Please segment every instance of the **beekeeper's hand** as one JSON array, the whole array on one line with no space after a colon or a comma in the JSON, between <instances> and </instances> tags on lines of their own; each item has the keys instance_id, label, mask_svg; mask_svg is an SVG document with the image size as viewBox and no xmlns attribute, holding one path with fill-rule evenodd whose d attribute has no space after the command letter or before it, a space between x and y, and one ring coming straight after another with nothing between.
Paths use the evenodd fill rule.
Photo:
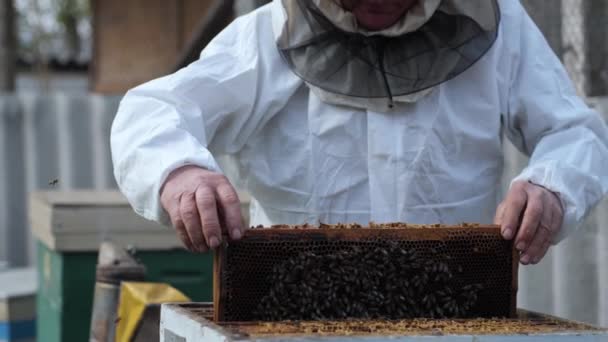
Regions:
<instances>
[{"instance_id":1,"label":"beekeeper's hand","mask_svg":"<svg viewBox=\"0 0 608 342\"><path fill-rule=\"evenodd\" d=\"M225 176L196 166L184 166L172 172L165 182L161 190L160 200L163 207L169 215L172 223L184 245L191 251L206 252L209 248L213 249L219 246L222 240L222 230L228 233L233 240L239 240L244 233L244 228L241 215L240 202L236 191Z\"/></svg>"},{"instance_id":2,"label":"beekeeper's hand","mask_svg":"<svg viewBox=\"0 0 608 342\"><path fill-rule=\"evenodd\" d=\"M544 256L561 228L563 220L563 209L558 195L540 186L524 181L518 181L513 184L504 201L498 206L495 219L495 224L501 225L501 231L504 238L510 240L515 238L515 246L521 253L521 264L537 264Z\"/></svg>"}]
</instances>

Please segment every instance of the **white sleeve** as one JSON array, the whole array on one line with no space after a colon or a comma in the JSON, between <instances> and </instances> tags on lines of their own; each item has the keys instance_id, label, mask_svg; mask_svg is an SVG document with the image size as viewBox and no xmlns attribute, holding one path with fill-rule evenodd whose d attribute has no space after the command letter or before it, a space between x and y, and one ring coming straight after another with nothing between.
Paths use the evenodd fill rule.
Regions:
<instances>
[{"instance_id":1,"label":"white sleeve","mask_svg":"<svg viewBox=\"0 0 608 342\"><path fill-rule=\"evenodd\" d=\"M577 229L591 209L597 204L608 191L608 131L604 120L595 112L589 108L577 94L560 61L554 54L539 30L518 1L512 1L518 5L518 22L509 23L504 29L517 32L511 36L511 32L502 32L511 38L512 59L508 103L505 126L507 137L522 151L531 157L529 165L515 180L525 180L542 186L558 194L564 207L564 222L560 234L554 242L558 242Z\"/></svg>"},{"instance_id":2,"label":"white sleeve","mask_svg":"<svg viewBox=\"0 0 608 342\"><path fill-rule=\"evenodd\" d=\"M130 90L122 100L111 131L111 147L115 178L120 189L127 198L136 212L146 218L168 225L169 220L159 201L159 191L169 173L183 165L196 165L215 171L221 172L211 153L237 153L260 126L282 107L297 88L299 84L291 72L287 72L274 43L269 11L258 11L237 19L206 47L198 61L174 74L154 80Z\"/></svg>"}]
</instances>

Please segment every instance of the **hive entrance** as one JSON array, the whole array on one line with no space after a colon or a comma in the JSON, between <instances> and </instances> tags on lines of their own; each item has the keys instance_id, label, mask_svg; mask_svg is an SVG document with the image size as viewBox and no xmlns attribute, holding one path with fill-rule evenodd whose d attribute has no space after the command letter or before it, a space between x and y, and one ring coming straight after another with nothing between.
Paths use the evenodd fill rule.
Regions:
<instances>
[{"instance_id":1,"label":"hive entrance","mask_svg":"<svg viewBox=\"0 0 608 342\"><path fill-rule=\"evenodd\" d=\"M405 225L390 225L362 228L347 226L327 226L321 229L282 227L252 230L240 241L217 251L215 263L215 321L230 321L329 320L352 318L369 319L504 317L512 315L515 309L515 274L517 268L511 243L503 240L497 227L413 227Z\"/></svg>"}]
</instances>

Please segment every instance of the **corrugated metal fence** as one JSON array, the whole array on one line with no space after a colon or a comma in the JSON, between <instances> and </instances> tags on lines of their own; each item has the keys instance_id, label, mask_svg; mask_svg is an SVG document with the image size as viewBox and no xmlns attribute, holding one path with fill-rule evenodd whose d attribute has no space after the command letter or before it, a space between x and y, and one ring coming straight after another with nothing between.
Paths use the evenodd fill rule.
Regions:
<instances>
[{"instance_id":1,"label":"corrugated metal fence","mask_svg":"<svg viewBox=\"0 0 608 342\"><path fill-rule=\"evenodd\" d=\"M26 194L33 190L53 188L52 181L58 179L57 189L102 189L115 187L111 169L109 149L109 130L119 101L118 97L55 94L43 96L37 95L13 97L0 97L0 226L0 265L4 259L14 266L32 263L32 243L26 219ZM608 326L608 203L604 203L589 220L580 232L552 250L540 265L522 268L520 286L520 306L565 317ZM526 159L511 146L506 146L505 184L525 166ZM604 113L608 112L608 100L596 101Z\"/></svg>"},{"instance_id":2,"label":"corrugated metal fence","mask_svg":"<svg viewBox=\"0 0 608 342\"><path fill-rule=\"evenodd\" d=\"M10 266L22 266L33 262L33 245L27 224L27 195L30 191L55 188L60 190L75 189L103 189L115 187L112 170L108 140L111 124L120 98L83 95L53 94L44 95L34 93L25 95L0 97L0 204L0 263L7 260ZM54 180L58 180L57 184L53 186Z\"/></svg>"}]
</instances>

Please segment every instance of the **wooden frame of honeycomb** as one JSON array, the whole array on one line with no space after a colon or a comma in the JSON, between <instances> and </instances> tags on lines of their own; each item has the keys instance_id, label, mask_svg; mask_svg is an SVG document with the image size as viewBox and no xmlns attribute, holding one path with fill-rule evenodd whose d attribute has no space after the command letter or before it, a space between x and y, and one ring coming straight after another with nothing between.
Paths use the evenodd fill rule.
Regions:
<instances>
[{"instance_id":1,"label":"wooden frame of honeycomb","mask_svg":"<svg viewBox=\"0 0 608 342\"><path fill-rule=\"evenodd\" d=\"M297 320L321 320L364 319L373 320L413 318L471 318L514 317L516 312L517 277L519 257L511 242L503 239L498 226L470 224L458 226L428 225L412 225L403 223L377 224L371 223L367 228L359 225L279 226L249 230L241 241L224 245L216 251L214 263L214 317L216 321L229 322ZM400 256L407 262L393 262ZM368 260L370 267L363 267ZM345 275L341 279L335 273ZM428 290L427 294L418 291Z\"/></svg>"}]
</instances>

